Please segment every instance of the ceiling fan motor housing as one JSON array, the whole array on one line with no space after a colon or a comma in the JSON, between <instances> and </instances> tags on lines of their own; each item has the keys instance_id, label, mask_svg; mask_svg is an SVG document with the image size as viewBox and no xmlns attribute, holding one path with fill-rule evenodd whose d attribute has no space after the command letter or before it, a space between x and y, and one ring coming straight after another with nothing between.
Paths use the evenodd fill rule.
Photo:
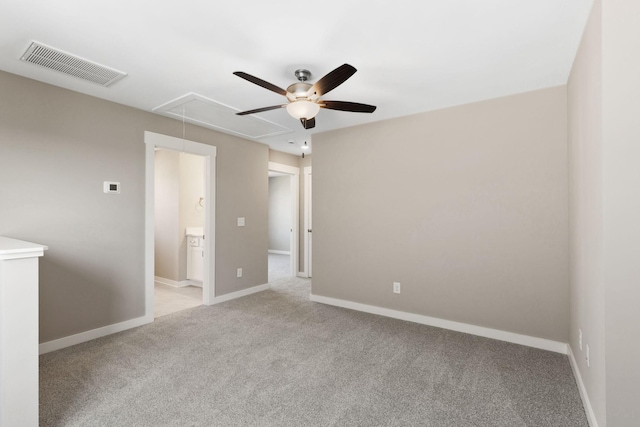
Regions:
<instances>
[{"instance_id":1,"label":"ceiling fan motor housing","mask_svg":"<svg viewBox=\"0 0 640 427\"><path fill-rule=\"evenodd\" d=\"M312 100L312 96L308 96L308 93L312 86L311 84L302 82L298 82L300 83L296 83L289 85L286 91L287 92L286 97L292 102L301 99L307 99Z\"/></svg>"}]
</instances>

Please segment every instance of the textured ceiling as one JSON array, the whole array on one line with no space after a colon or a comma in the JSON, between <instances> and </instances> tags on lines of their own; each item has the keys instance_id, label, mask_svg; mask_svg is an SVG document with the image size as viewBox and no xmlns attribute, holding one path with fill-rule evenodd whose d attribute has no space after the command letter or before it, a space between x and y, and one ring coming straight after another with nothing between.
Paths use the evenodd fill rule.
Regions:
<instances>
[{"instance_id":1,"label":"textured ceiling","mask_svg":"<svg viewBox=\"0 0 640 427\"><path fill-rule=\"evenodd\" d=\"M294 131L257 139L275 149L300 155L304 140L311 142L313 133L559 85L567 81L592 0L393 0L329 0L307 3L286 0L229 2L190 0L179 2L140 0L128 1L116 0L100 7L92 2L76 0L61 1L9 0L0 3L0 66L2 70L148 111L192 93L236 109L245 110L284 103L285 98L233 75L233 71L244 71L283 88L294 82L293 70L307 67L312 73L311 83L345 62L359 69L356 74L324 98L373 104L379 108L372 114L320 110L315 130L307 131L281 108L257 116ZM34 40L129 74L124 79L107 88L20 61L20 57Z\"/></svg>"}]
</instances>

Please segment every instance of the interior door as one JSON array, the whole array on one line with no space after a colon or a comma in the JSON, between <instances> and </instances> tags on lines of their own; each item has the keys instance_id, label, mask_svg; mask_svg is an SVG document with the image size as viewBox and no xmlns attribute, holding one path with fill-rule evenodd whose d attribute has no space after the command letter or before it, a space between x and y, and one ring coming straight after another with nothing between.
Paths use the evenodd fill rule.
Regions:
<instances>
[{"instance_id":1,"label":"interior door","mask_svg":"<svg viewBox=\"0 0 640 427\"><path fill-rule=\"evenodd\" d=\"M305 246L306 270L308 277L312 277L312 178L311 167L305 167L305 220L306 242Z\"/></svg>"}]
</instances>

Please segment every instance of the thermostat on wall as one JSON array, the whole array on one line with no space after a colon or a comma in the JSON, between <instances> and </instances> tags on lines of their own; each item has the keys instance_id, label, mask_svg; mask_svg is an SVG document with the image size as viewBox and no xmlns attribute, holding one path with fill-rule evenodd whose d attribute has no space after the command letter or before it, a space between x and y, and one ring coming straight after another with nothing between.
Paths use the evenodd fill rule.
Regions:
<instances>
[{"instance_id":1,"label":"thermostat on wall","mask_svg":"<svg viewBox=\"0 0 640 427\"><path fill-rule=\"evenodd\" d=\"M109 182L105 181L103 185L104 194L105 193L120 193L120 183L118 182Z\"/></svg>"}]
</instances>

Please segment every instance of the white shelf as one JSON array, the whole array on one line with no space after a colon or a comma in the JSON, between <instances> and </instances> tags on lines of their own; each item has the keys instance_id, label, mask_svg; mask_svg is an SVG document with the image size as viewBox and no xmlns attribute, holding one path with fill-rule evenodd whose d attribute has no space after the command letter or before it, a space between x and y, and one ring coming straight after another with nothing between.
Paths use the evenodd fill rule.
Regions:
<instances>
[{"instance_id":1,"label":"white shelf","mask_svg":"<svg viewBox=\"0 0 640 427\"><path fill-rule=\"evenodd\" d=\"M38 280L39 260L47 246L0 236L0 427L38 427L38 361L39 347L38 302L39 285Z\"/></svg>"},{"instance_id":2,"label":"white shelf","mask_svg":"<svg viewBox=\"0 0 640 427\"><path fill-rule=\"evenodd\" d=\"M28 258L36 256L42 256L44 252L48 247L43 245L11 238L0 236L0 260L22 258Z\"/></svg>"}]
</instances>

